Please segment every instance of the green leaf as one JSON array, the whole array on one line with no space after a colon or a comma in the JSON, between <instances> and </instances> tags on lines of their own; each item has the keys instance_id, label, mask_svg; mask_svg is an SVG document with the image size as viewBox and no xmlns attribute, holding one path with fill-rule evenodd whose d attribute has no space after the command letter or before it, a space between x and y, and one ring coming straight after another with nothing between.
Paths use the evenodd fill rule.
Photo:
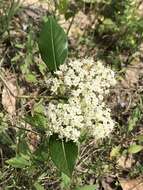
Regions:
<instances>
[{"instance_id":1,"label":"green leaf","mask_svg":"<svg viewBox=\"0 0 143 190\"><path fill-rule=\"evenodd\" d=\"M29 123L31 125L37 129L38 130L40 131L38 132L43 132L46 128L47 130L47 123L48 123L47 119L44 115L39 113L36 113L32 116L29 115L24 118L25 122Z\"/></svg>"},{"instance_id":2,"label":"green leaf","mask_svg":"<svg viewBox=\"0 0 143 190\"><path fill-rule=\"evenodd\" d=\"M17 147L17 150L18 154L29 155L31 152L28 145L27 141L25 137L20 136L19 139L18 143L16 149Z\"/></svg>"},{"instance_id":3,"label":"green leaf","mask_svg":"<svg viewBox=\"0 0 143 190\"><path fill-rule=\"evenodd\" d=\"M138 137L137 135L137 139L139 142L143 142L143 135L139 135Z\"/></svg>"},{"instance_id":4,"label":"green leaf","mask_svg":"<svg viewBox=\"0 0 143 190\"><path fill-rule=\"evenodd\" d=\"M49 139L48 138L44 136L45 137L42 137L40 144L37 148L36 151L35 150L33 157L34 155L35 161L39 162L43 162L46 161L47 162L49 158L49 154L48 150L49 146Z\"/></svg>"},{"instance_id":5,"label":"green leaf","mask_svg":"<svg viewBox=\"0 0 143 190\"><path fill-rule=\"evenodd\" d=\"M38 66L40 72L44 77L45 75L46 69L47 67L45 63L43 62L40 63L36 65Z\"/></svg>"},{"instance_id":6,"label":"green leaf","mask_svg":"<svg viewBox=\"0 0 143 190\"><path fill-rule=\"evenodd\" d=\"M10 159L5 162L7 163L13 167L16 168L22 168L20 169L27 167L25 166L30 166L31 164L30 160L27 158L23 156L17 156L15 157Z\"/></svg>"},{"instance_id":7,"label":"green leaf","mask_svg":"<svg viewBox=\"0 0 143 190\"><path fill-rule=\"evenodd\" d=\"M120 156L120 152L121 148L120 146L116 146L114 147L113 147L110 153L110 158L116 157Z\"/></svg>"},{"instance_id":8,"label":"green leaf","mask_svg":"<svg viewBox=\"0 0 143 190\"><path fill-rule=\"evenodd\" d=\"M132 154L134 154L140 152L143 148L143 146L135 144L131 145L128 149L128 152Z\"/></svg>"},{"instance_id":9,"label":"green leaf","mask_svg":"<svg viewBox=\"0 0 143 190\"><path fill-rule=\"evenodd\" d=\"M45 113L45 107L43 105L43 100L41 99L40 101L34 104L32 112L34 113L32 114L36 113L43 114Z\"/></svg>"},{"instance_id":10,"label":"green leaf","mask_svg":"<svg viewBox=\"0 0 143 190\"><path fill-rule=\"evenodd\" d=\"M32 83L36 83L37 81L36 76L34 74L30 73L28 74L26 74L25 77L26 81Z\"/></svg>"},{"instance_id":11,"label":"green leaf","mask_svg":"<svg viewBox=\"0 0 143 190\"><path fill-rule=\"evenodd\" d=\"M44 187L37 182L34 184L34 186L36 189L37 190L44 190Z\"/></svg>"},{"instance_id":12,"label":"green leaf","mask_svg":"<svg viewBox=\"0 0 143 190\"><path fill-rule=\"evenodd\" d=\"M67 57L68 49L67 37L64 31L58 24L55 19L51 16L47 18L49 19L48 20L44 25L41 31L38 46L39 44L39 49L43 60L51 72L52 71L56 71L60 65L64 63L64 62Z\"/></svg>"},{"instance_id":13,"label":"green leaf","mask_svg":"<svg viewBox=\"0 0 143 190\"><path fill-rule=\"evenodd\" d=\"M58 138L57 135L54 135L50 137L49 144L49 149L51 158L54 163L60 171L64 173L70 177L71 177L75 164L78 154L78 146L72 141L65 142L65 141Z\"/></svg>"},{"instance_id":14,"label":"green leaf","mask_svg":"<svg viewBox=\"0 0 143 190\"><path fill-rule=\"evenodd\" d=\"M61 14L65 14L67 11L69 3L69 0L60 0L59 3L58 8Z\"/></svg>"},{"instance_id":15,"label":"green leaf","mask_svg":"<svg viewBox=\"0 0 143 190\"><path fill-rule=\"evenodd\" d=\"M62 190L63 189L68 188L71 183L71 179L66 175L63 173L62 174L62 181L60 185Z\"/></svg>"},{"instance_id":16,"label":"green leaf","mask_svg":"<svg viewBox=\"0 0 143 190\"><path fill-rule=\"evenodd\" d=\"M140 110L137 106L133 111L133 112L129 120L128 125L128 131L131 132L136 126L138 121L141 119L142 115Z\"/></svg>"},{"instance_id":17,"label":"green leaf","mask_svg":"<svg viewBox=\"0 0 143 190\"><path fill-rule=\"evenodd\" d=\"M94 185L86 185L82 187L78 187L74 190L96 190L96 186Z\"/></svg>"}]
</instances>

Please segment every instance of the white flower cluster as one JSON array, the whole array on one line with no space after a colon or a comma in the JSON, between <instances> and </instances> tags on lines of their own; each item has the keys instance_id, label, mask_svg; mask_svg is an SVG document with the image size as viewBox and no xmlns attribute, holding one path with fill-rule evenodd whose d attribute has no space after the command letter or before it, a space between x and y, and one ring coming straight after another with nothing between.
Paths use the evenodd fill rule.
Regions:
<instances>
[{"instance_id":1,"label":"white flower cluster","mask_svg":"<svg viewBox=\"0 0 143 190\"><path fill-rule=\"evenodd\" d=\"M97 139L102 138L108 135L112 130L115 124L110 115L110 110L105 104L104 100L104 96L109 93L109 88L116 84L114 73L111 69L107 68L99 61L96 62L92 59L85 59L79 60L71 61L65 65L61 65L59 70L54 73L55 77L51 78L51 90L53 94L68 97L64 100L53 101L49 103L48 108L47 114L49 121L49 129L51 134L56 133L58 134L60 138L65 138L77 142L81 134L84 133L88 134L89 136L93 136Z\"/></svg>"}]
</instances>

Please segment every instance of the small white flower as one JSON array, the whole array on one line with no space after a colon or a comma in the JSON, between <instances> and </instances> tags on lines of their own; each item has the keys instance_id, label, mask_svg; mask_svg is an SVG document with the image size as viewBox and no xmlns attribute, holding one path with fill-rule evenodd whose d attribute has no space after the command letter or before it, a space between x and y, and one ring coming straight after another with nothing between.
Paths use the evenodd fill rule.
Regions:
<instances>
[{"instance_id":1,"label":"small white flower","mask_svg":"<svg viewBox=\"0 0 143 190\"><path fill-rule=\"evenodd\" d=\"M56 95L62 92L62 95L68 96L68 100L64 102L56 101L50 102L48 106L47 116L49 120L49 134L56 133L58 134L60 138L65 138L68 140L72 140L77 143L82 131L87 131L88 135L92 136L96 139L103 138L106 136L108 136L113 129L115 124L110 115L111 110L107 107L104 101L104 96L108 94L110 87L116 84L114 73L111 69L104 66L101 61L94 62L93 59L84 59L80 60L71 61L65 65L60 65L60 70L55 72L55 77L49 80L52 80L51 92Z\"/></svg>"}]
</instances>

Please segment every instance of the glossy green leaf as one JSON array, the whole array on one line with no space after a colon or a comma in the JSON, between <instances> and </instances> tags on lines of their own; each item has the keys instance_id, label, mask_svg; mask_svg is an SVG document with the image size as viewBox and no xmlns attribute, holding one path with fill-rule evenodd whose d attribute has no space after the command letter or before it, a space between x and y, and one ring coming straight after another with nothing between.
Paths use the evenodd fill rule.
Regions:
<instances>
[{"instance_id":1,"label":"glossy green leaf","mask_svg":"<svg viewBox=\"0 0 143 190\"><path fill-rule=\"evenodd\" d=\"M67 37L64 31L52 16L51 15L48 19L48 20L44 25L40 34L39 43L39 49L43 60L51 72L52 71L56 71L60 65L64 63L65 59L67 58L68 48Z\"/></svg>"},{"instance_id":2,"label":"glossy green leaf","mask_svg":"<svg viewBox=\"0 0 143 190\"><path fill-rule=\"evenodd\" d=\"M128 152L132 154L134 154L140 152L143 148L143 146L135 144L131 145L128 149Z\"/></svg>"},{"instance_id":3,"label":"glossy green leaf","mask_svg":"<svg viewBox=\"0 0 143 190\"><path fill-rule=\"evenodd\" d=\"M52 160L59 170L64 173L70 177L71 177L75 164L78 154L78 149L77 144L71 141L66 142L58 138L57 135L54 135L50 137L49 146L50 155Z\"/></svg>"},{"instance_id":4,"label":"glossy green leaf","mask_svg":"<svg viewBox=\"0 0 143 190\"><path fill-rule=\"evenodd\" d=\"M78 187L74 190L96 190L96 186L94 185L86 185L82 187Z\"/></svg>"}]
</instances>

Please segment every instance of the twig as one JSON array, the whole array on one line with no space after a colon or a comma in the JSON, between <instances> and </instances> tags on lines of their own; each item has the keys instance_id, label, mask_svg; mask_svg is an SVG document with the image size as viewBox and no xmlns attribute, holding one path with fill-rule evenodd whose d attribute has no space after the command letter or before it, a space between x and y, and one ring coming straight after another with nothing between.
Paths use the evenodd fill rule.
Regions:
<instances>
[{"instance_id":1,"label":"twig","mask_svg":"<svg viewBox=\"0 0 143 190\"><path fill-rule=\"evenodd\" d=\"M2 169L4 166L3 153L2 148L0 148L1 161Z\"/></svg>"},{"instance_id":2,"label":"twig","mask_svg":"<svg viewBox=\"0 0 143 190\"><path fill-rule=\"evenodd\" d=\"M80 155L81 156L83 156L86 150L93 144L94 144L94 143L93 139L89 144L84 147Z\"/></svg>"},{"instance_id":3,"label":"twig","mask_svg":"<svg viewBox=\"0 0 143 190\"><path fill-rule=\"evenodd\" d=\"M70 30L75 18L75 14L74 14L71 21L67 30L67 37L68 35Z\"/></svg>"},{"instance_id":4,"label":"twig","mask_svg":"<svg viewBox=\"0 0 143 190\"><path fill-rule=\"evenodd\" d=\"M82 166L80 165L85 162L87 159L91 157L91 155L95 155L93 154L99 151L99 149L97 149L93 151L93 148L91 154L89 151L89 153L85 158L80 161L82 162L79 162L78 166Z\"/></svg>"},{"instance_id":5,"label":"twig","mask_svg":"<svg viewBox=\"0 0 143 190\"><path fill-rule=\"evenodd\" d=\"M96 149L95 151L95 147L91 147L88 151L87 149L87 152L83 155L79 157L79 162L78 160L77 165L81 165L81 163L83 163L86 159L87 161L87 157L88 159L91 155L100 150L101 149Z\"/></svg>"},{"instance_id":6,"label":"twig","mask_svg":"<svg viewBox=\"0 0 143 190\"><path fill-rule=\"evenodd\" d=\"M7 84L6 80L1 76L3 75L0 75L0 79L8 90L11 95L12 96L16 98L17 98L21 99L19 98L23 99L21 98L26 99L32 99L30 98L35 99L41 99L41 98L50 100L59 99L67 99L67 97L62 96L58 96L54 97L50 95L48 96L41 95L43 96L39 95L15 95L11 90Z\"/></svg>"},{"instance_id":7,"label":"twig","mask_svg":"<svg viewBox=\"0 0 143 190\"><path fill-rule=\"evenodd\" d=\"M2 187L2 185L9 181L9 179L13 176L11 175L14 169L13 167L11 170L11 173L7 173L9 174L5 177L6 179L1 182L0 183L0 187Z\"/></svg>"},{"instance_id":8,"label":"twig","mask_svg":"<svg viewBox=\"0 0 143 190\"><path fill-rule=\"evenodd\" d=\"M37 133L37 132L23 127L13 126L12 127L16 128L29 132L33 133L37 135L40 133Z\"/></svg>"}]
</instances>

